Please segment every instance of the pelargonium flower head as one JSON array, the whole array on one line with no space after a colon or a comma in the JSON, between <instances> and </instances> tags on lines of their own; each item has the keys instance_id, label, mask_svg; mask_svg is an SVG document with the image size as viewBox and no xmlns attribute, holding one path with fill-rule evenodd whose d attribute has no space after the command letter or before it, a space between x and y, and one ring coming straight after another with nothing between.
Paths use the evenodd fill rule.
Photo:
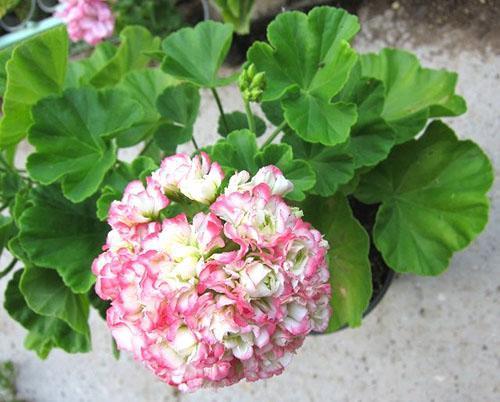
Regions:
<instances>
[{"instance_id":1,"label":"pelargonium flower head","mask_svg":"<svg viewBox=\"0 0 500 402\"><path fill-rule=\"evenodd\" d=\"M66 23L69 36L72 41L75 42L82 40L93 46L101 42L102 40L111 36L114 30L115 18L107 2L103 0L61 0L62 8L56 12L56 16L60 18Z\"/></svg>"},{"instance_id":2,"label":"pelargonium flower head","mask_svg":"<svg viewBox=\"0 0 500 402\"><path fill-rule=\"evenodd\" d=\"M253 381L281 374L309 332L326 330L331 313L330 302L331 289L326 259L328 245L319 232L303 221L301 211L288 206L281 196L292 189L291 184L275 166L264 167L252 178L248 172L240 172L231 177L226 189L220 189L223 177L219 166L203 153L192 158L185 154L169 156L145 183L134 181L127 186L121 200L113 202L110 208L108 222L112 227L101 255L95 259L92 269L97 278L96 293L111 303L107 313L107 322L119 349L129 352L164 381L182 391L192 391L202 387L217 387L231 385L243 379ZM166 212L171 200L181 205L189 205L185 212L171 217ZM198 212L192 210L197 204Z\"/></svg>"},{"instance_id":3,"label":"pelargonium flower head","mask_svg":"<svg viewBox=\"0 0 500 402\"><path fill-rule=\"evenodd\" d=\"M214 200L224 177L224 174L220 166L217 162L211 163L210 159L204 151L199 154L191 158L186 154L177 154L164 159L159 170L155 171L152 176L160 185L166 194L171 197L177 197L181 194L191 200L208 205Z\"/></svg>"}]
</instances>

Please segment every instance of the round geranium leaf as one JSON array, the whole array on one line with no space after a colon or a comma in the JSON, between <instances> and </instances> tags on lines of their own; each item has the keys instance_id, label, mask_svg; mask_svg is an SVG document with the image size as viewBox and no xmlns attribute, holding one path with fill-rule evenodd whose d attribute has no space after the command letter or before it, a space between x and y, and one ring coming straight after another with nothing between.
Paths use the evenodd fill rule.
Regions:
<instances>
[{"instance_id":1,"label":"round geranium leaf","mask_svg":"<svg viewBox=\"0 0 500 402\"><path fill-rule=\"evenodd\" d=\"M64 195L73 202L81 202L96 192L106 173L116 161L116 147L108 141L130 127L144 115L140 104L126 97L123 92L116 90L97 91L91 88L67 89L62 96L43 99L32 110L34 123L28 135L29 141L37 151L29 156L27 166L30 176L43 184L50 184L57 181L61 182Z\"/></svg>"},{"instance_id":2,"label":"round geranium leaf","mask_svg":"<svg viewBox=\"0 0 500 402\"><path fill-rule=\"evenodd\" d=\"M169 35L163 42L163 48L166 54L162 67L165 72L177 78L188 81L202 87L213 88L229 84L236 77L220 78L218 72L229 50L232 40L233 30L231 24L224 24L212 21L205 21L198 24L193 28L187 27L179 30Z\"/></svg>"},{"instance_id":3,"label":"round geranium leaf","mask_svg":"<svg viewBox=\"0 0 500 402\"><path fill-rule=\"evenodd\" d=\"M363 314L367 307L372 293L372 282L369 256L369 237L363 227L354 217L346 198L337 194L336 196L328 198L309 196L303 204L305 218L311 221L314 226L323 233L329 243L330 249L328 254L329 258L330 281L332 288L332 297L331 301L333 313L326 332L332 332L347 324L352 327L360 325Z\"/></svg>"},{"instance_id":4,"label":"round geranium leaf","mask_svg":"<svg viewBox=\"0 0 500 402\"><path fill-rule=\"evenodd\" d=\"M77 293L86 293L95 281L90 268L93 259L100 250L100 245L105 237L107 226L99 221L95 215L95 200L90 200L78 204L74 204L65 199L55 187L47 187L32 192L32 198L34 205L26 209L21 216L19 223L20 230L19 239L20 245L30 261L41 267L55 269L62 278L65 284Z\"/></svg>"},{"instance_id":5,"label":"round geranium leaf","mask_svg":"<svg viewBox=\"0 0 500 402\"><path fill-rule=\"evenodd\" d=\"M394 148L388 159L363 176L355 196L364 203L382 203L377 215L374 231L374 241L388 265L398 272L407 272L424 275L437 275L446 269L453 253L467 246L485 227L488 217L489 202L486 194L492 184L493 174L490 162L481 149L471 141L460 141L449 127L437 120L431 124L421 138Z\"/></svg>"}]
</instances>

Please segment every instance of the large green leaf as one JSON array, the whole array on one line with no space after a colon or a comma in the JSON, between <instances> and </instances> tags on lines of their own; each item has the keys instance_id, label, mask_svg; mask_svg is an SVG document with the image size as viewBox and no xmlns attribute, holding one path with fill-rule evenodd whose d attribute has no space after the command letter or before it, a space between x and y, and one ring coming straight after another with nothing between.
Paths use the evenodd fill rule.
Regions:
<instances>
[{"instance_id":1,"label":"large green leaf","mask_svg":"<svg viewBox=\"0 0 500 402\"><path fill-rule=\"evenodd\" d=\"M269 25L267 33L269 44L257 42L249 49L248 56L249 60L256 65L258 70L266 73L268 84L263 97L264 101L276 100L288 93L283 100L286 121L301 137L310 142L332 145L343 142L348 138L349 130L356 120L356 109L353 105L341 103L331 103L332 97L337 94L348 79L349 73L357 58L355 53L348 43L359 29L357 18L340 9L328 7L319 7L312 10L308 15L298 12L290 12L281 14Z\"/></svg>"},{"instance_id":2,"label":"large green leaf","mask_svg":"<svg viewBox=\"0 0 500 402\"><path fill-rule=\"evenodd\" d=\"M395 142L394 138L395 134L393 130L385 121L381 116L384 107L385 97L385 88L382 81L372 78L363 78L361 75L361 66L358 62L352 70L348 81L342 90L335 98L335 100L348 102L356 104L357 108L358 119L351 130L347 152L353 156L355 168L359 168L365 166L372 166L386 158Z\"/></svg>"},{"instance_id":3,"label":"large green leaf","mask_svg":"<svg viewBox=\"0 0 500 402\"><path fill-rule=\"evenodd\" d=\"M65 199L55 187L45 187L32 193L34 205L24 211L20 219L20 233L19 238L20 244L32 263L38 266L55 269L63 279L64 283L77 293L83 293L89 290L95 279L90 269L93 259L98 255L105 240L107 229L106 225L97 220L95 213L95 200L91 199L83 203L74 204Z\"/></svg>"},{"instance_id":4,"label":"large green leaf","mask_svg":"<svg viewBox=\"0 0 500 402\"><path fill-rule=\"evenodd\" d=\"M332 297L331 302L333 314L326 332L332 332L347 324L352 327L360 325L363 314L368 306L372 292L372 280L369 256L369 236L359 222L354 218L350 207L345 197L340 195L330 198L308 197L304 205L305 219L321 232L329 242L330 248L328 255L329 260L330 278L332 289Z\"/></svg>"},{"instance_id":5,"label":"large green leaf","mask_svg":"<svg viewBox=\"0 0 500 402\"><path fill-rule=\"evenodd\" d=\"M6 88L7 76L6 65L9 59L11 58L14 48L15 47L11 46L10 47L0 50L0 96L3 97Z\"/></svg>"},{"instance_id":6,"label":"large green leaf","mask_svg":"<svg viewBox=\"0 0 500 402\"><path fill-rule=\"evenodd\" d=\"M457 80L457 74L442 70L434 70L421 67L417 58L412 54L396 49L384 49L378 54L370 54L364 55L360 58L363 76L375 78L384 82L386 93L386 98L382 116L395 130L397 143L401 143L410 139L423 129L428 117L455 116L465 113L466 107L464 99L454 93Z\"/></svg>"},{"instance_id":7,"label":"large green leaf","mask_svg":"<svg viewBox=\"0 0 500 402\"><path fill-rule=\"evenodd\" d=\"M47 357L52 348L57 347L61 348L69 353L86 352L90 351L90 337L88 333L82 334L73 330L66 322L57 318L45 316L37 314L29 308L24 297L20 291L19 287L23 271L19 269L8 283L5 293L4 307L11 317L18 322L29 331L25 341L25 347L36 352L39 357L43 359Z\"/></svg>"},{"instance_id":8,"label":"large green leaf","mask_svg":"<svg viewBox=\"0 0 500 402\"><path fill-rule=\"evenodd\" d=\"M127 92L130 97L141 104L144 110L144 116L129 129L121 133L117 139L117 143L119 147L126 147L134 145L155 133L161 124L160 120L161 116L156 107L156 102L158 98L167 87L174 85L178 81L166 74L158 68L148 68L129 72L116 87Z\"/></svg>"},{"instance_id":9,"label":"large green leaf","mask_svg":"<svg viewBox=\"0 0 500 402\"><path fill-rule=\"evenodd\" d=\"M19 287L28 305L35 313L46 316L58 318L64 321L74 330L87 336L91 332L88 325L89 303L87 295L77 294L73 293L63 282L61 278L55 270L31 266L27 266L24 270L21 279Z\"/></svg>"},{"instance_id":10,"label":"large green leaf","mask_svg":"<svg viewBox=\"0 0 500 402\"><path fill-rule=\"evenodd\" d=\"M200 104L200 97L198 88L188 83L183 83L176 86L167 87L157 99L156 106L162 118L162 124L155 134L155 140L158 146L166 151L172 150L178 145L191 140L193 131L193 126L197 118Z\"/></svg>"},{"instance_id":11,"label":"large green leaf","mask_svg":"<svg viewBox=\"0 0 500 402\"><path fill-rule=\"evenodd\" d=\"M291 146L287 144L269 144L255 155L255 160L259 167L270 165L274 165L280 169L286 178L292 182L294 186L294 190L285 197L295 201L302 201L305 197L304 192L314 187L316 180L316 176L313 169L306 161L293 158L293 152Z\"/></svg>"},{"instance_id":12,"label":"large green leaf","mask_svg":"<svg viewBox=\"0 0 500 402\"><path fill-rule=\"evenodd\" d=\"M131 126L143 116L141 105L126 97L123 92L116 90L97 91L91 88L67 89L62 96L46 98L38 103L33 109L34 124L30 130L28 140L37 150L29 156L27 166L30 176L43 184L50 184L61 180L64 195L73 202L79 202L89 197L97 191L106 173L116 161L116 147L106 139L113 137Z\"/></svg>"},{"instance_id":13,"label":"large green leaf","mask_svg":"<svg viewBox=\"0 0 500 402\"><path fill-rule=\"evenodd\" d=\"M90 83L97 88L109 86L113 86L119 82L125 74L132 70L146 67L151 58L145 53L152 51L158 50L160 45L159 39L155 37L146 29L140 26L128 26L121 31L120 36L121 42L116 52L101 69L97 71L90 80Z\"/></svg>"},{"instance_id":14,"label":"large green leaf","mask_svg":"<svg viewBox=\"0 0 500 402\"><path fill-rule=\"evenodd\" d=\"M3 117L0 123L0 144L1 148L17 143L25 137L32 122L30 110L37 101L51 94L59 94L62 90L66 72L68 53L68 40L66 31L64 27L59 27L36 36L18 46L14 51L6 66L7 74L7 80L6 89L3 101Z\"/></svg>"},{"instance_id":15,"label":"large green leaf","mask_svg":"<svg viewBox=\"0 0 500 402\"><path fill-rule=\"evenodd\" d=\"M431 124L421 138L396 147L391 153L388 159L363 176L355 196L364 203L382 203L377 215L374 231L374 241L388 265L398 272L410 272L423 275L437 275L446 269L453 252L464 248L482 231L487 222L489 203L486 194L492 183L493 175L491 164L481 149L471 141L460 141L449 127L437 120Z\"/></svg>"},{"instance_id":16,"label":"large green leaf","mask_svg":"<svg viewBox=\"0 0 500 402\"><path fill-rule=\"evenodd\" d=\"M317 194L325 197L333 195L338 189L342 185L350 181L354 174L354 164L353 159L348 153L345 145L338 145L334 147L329 147L318 144L312 144L302 140L291 132L283 137L283 142L292 146L295 157L302 159L308 162L315 172L316 178L316 184L309 192L313 194Z\"/></svg>"},{"instance_id":17,"label":"large green leaf","mask_svg":"<svg viewBox=\"0 0 500 402\"><path fill-rule=\"evenodd\" d=\"M213 160L219 163L226 173L230 173L236 170L245 170L252 174L256 173L258 166L255 160L255 156L258 150L255 134L248 130L245 129L232 132L224 139L219 140L216 144L212 146L209 152Z\"/></svg>"},{"instance_id":18,"label":"large green leaf","mask_svg":"<svg viewBox=\"0 0 500 402\"><path fill-rule=\"evenodd\" d=\"M65 88L78 87L89 83L90 79L99 71L106 66L116 53L117 51L117 47L108 41L105 41L96 46L90 56L79 60L72 61L68 64L68 68L65 80Z\"/></svg>"},{"instance_id":19,"label":"large green leaf","mask_svg":"<svg viewBox=\"0 0 500 402\"><path fill-rule=\"evenodd\" d=\"M235 78L219 78L218 72L230 48L233 32L230 24L224 24L212 21L205 21L198 24L193 28L189 27L183 28L169 35L163 42L163 48L166 54L162 67L167 73L177 78L188 81L201 87L213 88L229 84Z\"/></svg>"}]
</instances>

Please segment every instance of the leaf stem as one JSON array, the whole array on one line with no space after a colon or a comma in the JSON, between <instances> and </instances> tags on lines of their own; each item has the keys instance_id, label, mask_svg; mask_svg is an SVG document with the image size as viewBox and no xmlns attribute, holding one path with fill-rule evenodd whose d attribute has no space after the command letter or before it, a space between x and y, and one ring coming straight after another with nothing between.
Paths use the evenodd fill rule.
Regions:
<instances>
[{"instance_id":1,"label":"leaf stem","mask_svg":"<svg viewBox=\"0 0 500 402\"><path fill-rule=\"evenodd\" d=\"M247 116L248 126L251 132L256 133L255 130L255 120L250 106L250 102L247 100L244 101L245 111Z\"/></svg>"},{"instance_id":2,"label":"leaf stem","mask_svg":"<svg viewBox=\"0 0 500 402\"><path fill-rule=\"evenodd\" d=\"M229 132L229 127L227 122L226 119L222 104L218 93L216 89L215 88L211 88L211 91L214 97L218 107L224 126L226 130L226 132Z\"/></svg>"},{"instance_id":3,"label":"leaf stem","mask_svg":"<svg viewBox=\"0 0 500 402\"><path fill-rule=\"evenodd\" d=\"M195 149L197 150L195 151L200 151L200 150L195 138L194 137L193 135L191 140Z\"/></svg>"},{"instance_id":4,"label":"leaf stem","mask_svg":"<svg viewBox=\"0 0 500 402\"><path fill-rule=\"evenodd\" d=\"M267 140L263 143L261 148L263 148L268 145L272 143L272 142L282 130L286 127L287 123L285 120L279 125L275 129L270 135Z\"/></svg>"},{"instance_id":5,"label":"leaf stem","mask_svg":"<svg viewBox=\"0 0 500 402\"><path fill-rule=\"evenodd\" d=\"M10 273L15 266L18 261L17 257L16 259L15 257L6 268L2 271L0 271L0 279L4 277Z\"/></svg>"}]
</instances>

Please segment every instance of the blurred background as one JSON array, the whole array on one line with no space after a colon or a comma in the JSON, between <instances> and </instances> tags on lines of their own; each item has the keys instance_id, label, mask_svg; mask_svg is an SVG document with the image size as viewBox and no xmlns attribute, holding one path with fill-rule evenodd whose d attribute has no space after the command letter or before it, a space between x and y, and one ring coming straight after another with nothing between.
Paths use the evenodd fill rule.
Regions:
<instances>
[{"instance_id":1,"label":"blurred background","mask_svg":"<svg viewBox=\"0 0 500 402\"><path fill-rule=\"evenodd\" d=\"M83 355L70 355L56 349L45 362L23 348L24 330L0 309L0 362L12 360L15 370L15 379L9 367L0 367L0 402L2 386L16 388L18 400L35 402L80 401L285 401L414 401L418 402L475 401L487 402L500 400L500 205L500 186L497 180L490 193L492 204L489 226L471 247L455 256L449 270L439 278L405 276L396 278L382 301L358 329L347 329L331 335L310 337L282 376L252 384L244 383L222 390L203 390L191 395L180 394L159 381L124 353L118 361L113 358L108 330L97 315L92 316L93 352ZM488 152L497 173L500 165L500 1L485 0L317 1L256 0L250 23L250 34L236 35L226 69L235 69L243 60L247 47L255 40L264 38L267 24L282 10L298 9L307 11L316 4L340 5L361 18L362 30L355 42L355 47L362 52L377 51L384 47L396 47L415 52L424 66L451 70L459 73L458 91L468 102L468 113L449 121L459 136L473 139ZM202 19L206 11L199 1L130 1L115 3L119 24L141 23L162 36L185 24L192 24ZM1 46L55 22L51 17L56 0L0 0ZM201 113L194 132L202 145L214 140L217 126L217 109L209 94L204 94ZM237 89L230 86L221 90L224 103L233 108L241 102ZM214 18L219 18L219 9L211 3L209 13ZM76 55L86 48L78 43L72 51ZM7 282L0 281L0 303Z\"/></svg>"}]
</instances>

